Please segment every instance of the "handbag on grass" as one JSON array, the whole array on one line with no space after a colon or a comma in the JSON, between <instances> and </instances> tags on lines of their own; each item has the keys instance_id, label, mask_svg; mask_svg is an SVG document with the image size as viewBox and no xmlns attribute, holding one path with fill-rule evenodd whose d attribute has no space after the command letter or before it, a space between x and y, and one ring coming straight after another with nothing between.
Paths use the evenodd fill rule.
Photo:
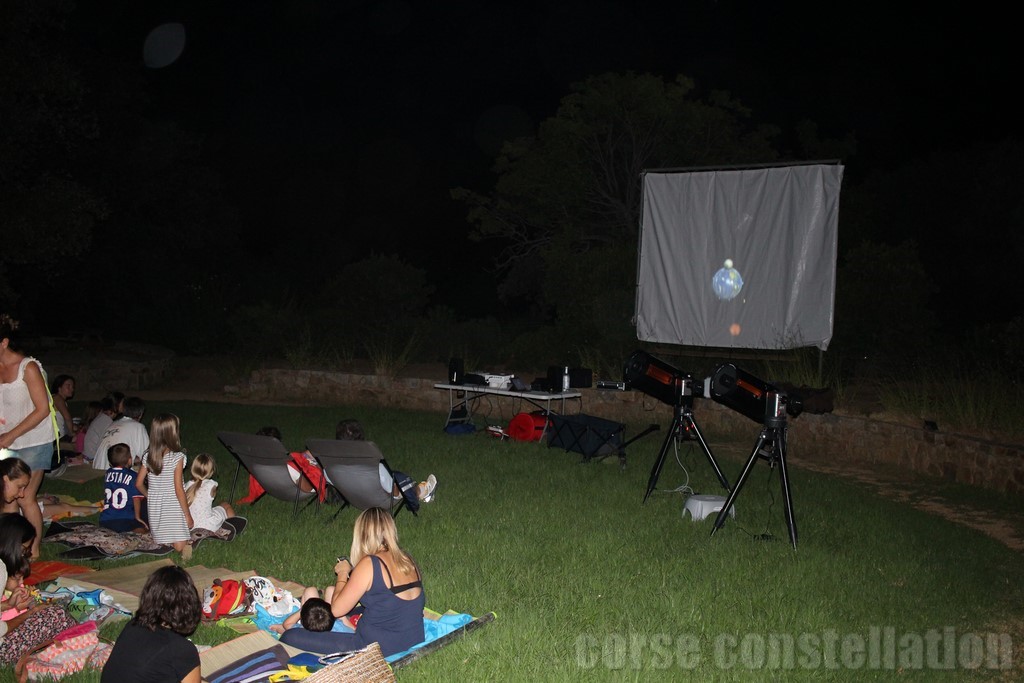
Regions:
<instances>
[{"instance_id":1,"label":"handbag on grass","mask_svg":"<svg viewBox=\"0 0 1024 683\"><path fill-rule=\"evenodd\" d=\"M304 679L306 683L395 683L396 679L392 670L383 657L379 644L375 642L360 650L343 654L340 660L332 661L340 655L327 655L320 658L321 662L329 665Z\"/></svg>"}]
</instances>

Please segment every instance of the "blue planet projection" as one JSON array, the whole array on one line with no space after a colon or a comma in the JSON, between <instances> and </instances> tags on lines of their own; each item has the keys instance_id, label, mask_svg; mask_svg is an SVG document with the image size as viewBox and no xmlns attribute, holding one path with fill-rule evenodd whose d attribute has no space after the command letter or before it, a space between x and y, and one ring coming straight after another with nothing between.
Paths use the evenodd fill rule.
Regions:
<instances>
[{"instance_id":1,"label":"blue planet projection","mask_svg":"<svg viewBox=\"0 0 1024 683\"><path fill-rule=\"evenodd\" d=\"M722 268L715 273L712 280L713 291L718 299L725 301L731 300L739 294L743 286L743 280L738 270L733 267L733 261L730 259L726 259Z\"/></svg>"}]
</instances>

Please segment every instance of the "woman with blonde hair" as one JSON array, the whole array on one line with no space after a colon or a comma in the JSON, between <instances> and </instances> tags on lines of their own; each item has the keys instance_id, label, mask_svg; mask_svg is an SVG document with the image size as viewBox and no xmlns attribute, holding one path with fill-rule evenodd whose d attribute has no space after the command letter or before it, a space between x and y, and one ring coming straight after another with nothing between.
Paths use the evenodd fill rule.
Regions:
<instances>
[{"instance_id":1,"label":"woman with blonde hair","mask_svg":"<svg viewBox=\"0 0 1024 683\"><path fill-rule=\"evenodd\" d=\"M311 652L326 653L359 649L377 641L385 657L406 650L424 640L423 615L425 599L420 572L414 560L399 546L397 529L389 512L380 508L369 508L361 513L355 523L350 551L351 559L341 557L335 567L336 583L325 591L324 598L330 603L333 616L350 620L358 614L354 633L327 632L323 633L291 628L282 635L281 642Z\"/></svg>"},{"instance_id":2,"label":"woman with blonde hair","mask_svg":"<svg viewBox=\"0 0 1024 683\"><path fill-rule=\"evenodd\" d=\"M178 417L172 414L161 414L152 419L149 436L150 444L147 456L139 471L137 485L141 493L147 497L148 522L153 539L158 543L172 545L186 560L191 558L190 531L194 524L184 492L183 473L187 458L181 449Z\"/></svg>"}]
</instances>

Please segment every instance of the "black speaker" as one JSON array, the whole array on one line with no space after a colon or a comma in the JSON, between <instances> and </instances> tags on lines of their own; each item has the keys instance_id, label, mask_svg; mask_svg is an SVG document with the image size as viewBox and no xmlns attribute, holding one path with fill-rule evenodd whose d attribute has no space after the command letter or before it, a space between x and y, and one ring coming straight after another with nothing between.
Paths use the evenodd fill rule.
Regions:
<instances>
[{"instance_id":1,"label":"black speaker","mask_svg":"<svg viewBox=\"0 0 1024 683\"><path fill-rule=\"evenodd\" d=\"M448 371L448 383L454 385L461 385L464 381L464 360L461 358L451 358L449 362Z\"/></svg>"},{"instance_id":2,"label":"black speaker","mask_svg":"<svg viewBox=\"0 0 1024 683\"><path fill-rule=\"evenodd\" d=\"M593 385L593 373L591 369L585 368L569 368L569 384L570 388L591 388Z\"/></svg>"},{"instance_id":3,"label":"black speaker","mask_svg":"<svg viewBox=\"0 0 1024 683\"><path fill-rule=\"evenodd\" d=\"M565 368L564 366L548 366L547 376L548 390L552 393L561 393L563 389L563 380Z\"/></svg>"}]
</instances>

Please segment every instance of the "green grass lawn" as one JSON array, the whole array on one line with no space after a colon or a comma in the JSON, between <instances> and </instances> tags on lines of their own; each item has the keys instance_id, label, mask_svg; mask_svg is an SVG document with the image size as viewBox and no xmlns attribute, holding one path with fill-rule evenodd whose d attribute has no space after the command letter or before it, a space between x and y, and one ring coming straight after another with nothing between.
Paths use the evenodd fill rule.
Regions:
<instances>
[{"instance_id":1,"label":"green grass lawn","mask_svg":"<svg viewBox=\"0 0 1024 683\"><path fill-rule=\"evenodd\" d=\"M710 539L711 519L696 523L682 517L683 495L665 492L687 483L698 492L722 493L702 454L685 443L667 462L656 493L641 505L650 470L665 434L659 431L629 446L629 467L580 463L578 455L533 444L502 442L482 434L452 438L441 431L442 415L360 407L328 408L268 407L184 402L151 405L146 417L169 410L182 417L183 444L191 454L207 451L218 460L221 497L227 496L236 466L214 435L219 430L252 432L264 425L280 426L287 446L300 450L306 437L331 437L338 418L358 417L393 465L420 480L432 471L440 481L435 501L424 506L418 518L403 510L397 519L401 541L423 569L428 606L438 611L497 612L496 622L399 672L401 680L648 680L653 678L711 680L984 680L1015 675L989 666L1007 664L1006 631L1019 633L1023 569L1020 556L981 534L871 494L864 487L790 467L800 543L795 552L788 543L777 474L759 463L737 501L738 516ZM207 542L197 549L193 563L244 570L322 586L331 579L335 556L347 553L356 512L308 509L293 518L290 504L266 498L238 511L251 521L245 533L232 543ZM756 431L746 434L706 434L727 476L735 481ZM103 489L98 481L83 485L47 480L45 490L98 500ZM193 640L214 644L232 636L227 629L203 626ZM44 558L54 557L62 547L44 543ZM754 540L766 531L779 540Z\"/></svg>"}]
</instances>

